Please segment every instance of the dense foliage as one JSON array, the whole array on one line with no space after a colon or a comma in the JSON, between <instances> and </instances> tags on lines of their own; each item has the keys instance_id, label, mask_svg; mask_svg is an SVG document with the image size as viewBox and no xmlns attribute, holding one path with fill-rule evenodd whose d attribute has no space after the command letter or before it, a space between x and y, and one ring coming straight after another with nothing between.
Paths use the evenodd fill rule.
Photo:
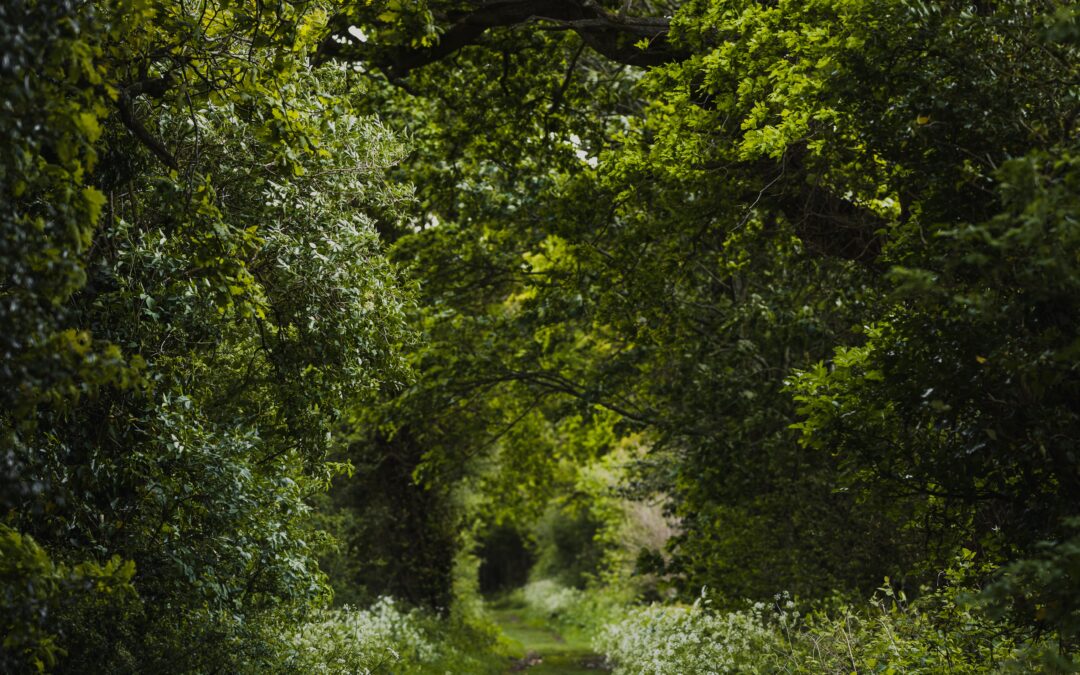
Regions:
<instances>
[{"instance_id":1,"label":"dense foliage","mask_svg":"<svg viewBox=\"0 0 1080 675\"><path fill-rule=\"evenodd\" d=\"M375 670L399 658L399 668L487 669L480 652L497 644L476 603L477 593L532 579L523 596L534 611L594 634L622 672L914 670L1070 667L1080 636L1080 454L1080 10L1061 0L927 3L920 0L540 0L13 0L0 6L0 595L4 672L226 672ZM812 610L763 605L784 589ZM628 611L633 597L669 604ZM664 656L676 639L702 645Z\"/></svg>"},{"instance_id":2,"label":"dense foliage","mask_svg":"<svg viewBox=\"0 0 1080 675\"><path fill-rule=\"evenodd\" d=\"M496 521L545 501L563 460L579 461L611 449L602 410L618 415L616 434L644 432L649 442L632 485L642 494L664 494L681 527L663 572L690 597L705 583L730 599L767 595L779 587L818 597L836 589L872 591L886 574L915 591L965 546L998 563L1032 554L1043 540L1060 540L1077 495L1076 426L1076 10L1056 3L827 2L698 2L637 7L656 21L673 11L669 29L636 46L656 62L645 72L624 67L631 59L602 41L650 22L567 2L525 12L428 4L428 10L352 19L365 31L332 53L376 65L380 111L411 129L419 149L400 172L415 182L425 212L418 226L395 231L393 253L420 280L426 346L417 360L422 379L402 404L424 412L425 472L452 477L471 462L497 497ZM446 37L434 46L382 34L397 20ZM535 479L524 496L514 489Z\"/></svg>"},{"instance_id":3,"label":"dense foliage","mask_svg":"<svg viewBox=\"0 0 1080 675\"><path fill-rule=\"evenodd\" d=\"M5 4L3 226L3 435L4 585L5 671L32 665L81 673L92 662L101 672L259 670L278 661L283 625L297 621L328 589L313 557L318 536L308 521L306 499L340 470L325 462L337 428L347 423L355 407L406 378L398 347L410 339L402 317L405 300L372 226L409 193L383 184L379 173L401 157L400 145L376 122L353 111L339 72L314 73L305 64L309 41L323 14L286 5L265 14L261 5L203 4L200 13L174 3L13 3Z\"/></svg>"}]
</instances>

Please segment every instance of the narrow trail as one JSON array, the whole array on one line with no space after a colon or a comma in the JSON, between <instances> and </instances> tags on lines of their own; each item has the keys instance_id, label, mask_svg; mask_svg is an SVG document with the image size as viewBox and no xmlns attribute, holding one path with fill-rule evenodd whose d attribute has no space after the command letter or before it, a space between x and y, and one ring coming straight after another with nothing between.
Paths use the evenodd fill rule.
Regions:
<instances>
[{"instance_id":1,"label":"narrow trail","mask_svg":"<svg viewBox=\"0 0 1080 675\"><path fill-rule=\"evenodd\" d=\"M492 610L494 617L505 636L521 645L521 656L512 663L505 672L510 673L526 672L530 675L581 675L608 672L604 665L604 658L591 650L588 644L566 639L550 626L527 621L521 614L513 609Z\"/></svg>"}]
</instances>

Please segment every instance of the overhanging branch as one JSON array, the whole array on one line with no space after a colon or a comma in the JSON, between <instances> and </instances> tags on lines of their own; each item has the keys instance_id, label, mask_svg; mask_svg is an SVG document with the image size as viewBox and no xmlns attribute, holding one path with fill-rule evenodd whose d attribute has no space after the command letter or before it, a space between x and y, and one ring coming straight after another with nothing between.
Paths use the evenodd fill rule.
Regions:
<instances>
[{"instance_id":1,"label":"overhanging branch","mask_svg":"<svg viewBox=\"0 0 1080 675\"><path fill-rule=\"evenodd\" d=\"M361 61L376 67L398 84L413 71L447 58L466 47L483 44L484 35L489 29L528 25L543 30L574 31L584 44L612 62L635 66L654 66L686 60L691 55L669 42L670 21L662 17L634 17L608 11L593 0L488 0L442 17L445 29L435 45L424 47L378 45L352 40L346 20L340 17L333 31L320 45L316 60L335 59ZM828 186L806 181L806 142L792 144L781 161L769 160L742 167L750 172L772 177L757 194L748 195L748 208L770 205L790 221L810 252L872 265L880 253L887 222L868 208L834 193ZM564 78L564 89L578 60L575 55ZM555 110L563 95L560 89L549 112ZM696 103L708 108L708 100Z\"/></svg>"},{"instance_id":2,"label":"overhanging branch","mask_svg":"<svg viewBox=\"0 0 1080 675\"><path fill-rule=\"evenodd\" d=\"M362 52L349 45L348 26L343 26L321 42L316 59L369 60L392 80L406 77L411 71L441 60L465 47L478 44L487 29L535 23L543 24L552 29L571 30L577 33L586 44L608 59L623 64L643 67L683 60L689 55L677 49L667 41L669 20L661 17L633 17L612 13L601 7L593 0L492 0L448 18L450 22L436 44L428 47L400 47Z\"/></svg>"}]
</instances>

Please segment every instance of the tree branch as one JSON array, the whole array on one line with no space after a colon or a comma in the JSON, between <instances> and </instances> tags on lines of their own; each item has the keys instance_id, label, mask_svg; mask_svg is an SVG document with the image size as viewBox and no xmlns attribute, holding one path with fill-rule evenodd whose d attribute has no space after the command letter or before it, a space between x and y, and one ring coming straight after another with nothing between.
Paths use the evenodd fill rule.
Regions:
<instances>
[{"instance_id":1,"label":"tree branch","mask_svg":"<svg viewBox=\"0 0 1080 675\"><path fill-rule=\"evenodd\" d=\"M396 82L413 71L446 58L463 48L482 44L484 34L491 28L534 25L541 29L575 31L584 44L611 61L632 66L652 66L685 60L691 55L668 42L669 20L662 17L627 17L625 4L621 12L609 12L593 0L488 0L474 3L471 8L443 17L449 24L436 44L428 47L395 46L389 47L357 41L348 45L349 32L344 18L339 19L334 32L321 43L316 59L358 60L372 64ZM781 161L769 160L741 164L742 169L773 179L747 198L747 219L759 205L769 205L790 221L809 252L871 265L881 251L886 220L865 206L833 193L827 185L807 183L807 151L806 142L792 144ZM561 88L556 91L547 116L558 110L581 51L571 60ZM694 102L707 109L712 101L705 99Z\"/></svg>"},{"instance_id":2,"label":"tree branch","mask_svg":"<svg viewBox=\"0 0 1080 675\"><path fill-rule=\"evenodd\" d=\"M166 76L137 82L120 90L118 100L118 105L120 118L125 127L163 163L172 170L179 170L179 164L173 155L164 145L161 140L152 135L135 115L134 110L134 102L136 98L144 93L158 98L164 95L171 83L170 78Z\"/></svg>"},{"instance_id":3,"label":"tree branch","mask_svg":"<svg viewBox=\"0 0 1080 675\"><path fill-rule=\"evenodd\" d=\"M487 29L539 22L553 23L555 28L575 31L586 44L610 60L629 65L645 67L687 59L688 54L674 48L667 40L669 20L658 17L631 17L609 12L591 0L489 0L454 17L436 44L429 47L399 47L383 51L375 49L366 53L348 42L348 26L342 26L320 44L315 61L324 61L328 59L369 60L392 80L406 77L411 71L441 60L465 47L478 44ZM646 47L636 46L644 41Z\"/></svg>"}]
</instances>

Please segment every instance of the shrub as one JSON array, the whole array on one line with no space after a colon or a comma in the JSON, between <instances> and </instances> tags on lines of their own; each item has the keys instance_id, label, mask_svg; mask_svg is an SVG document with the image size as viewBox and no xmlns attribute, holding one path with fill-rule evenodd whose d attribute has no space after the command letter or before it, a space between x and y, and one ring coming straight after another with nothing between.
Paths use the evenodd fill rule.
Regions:
<instances>
[{"instance_id":1,"label":"shrub","mask_svg":"<svg viewBox=\"0 0 1080 675\"><path fill-rule=\"evenodd\" d=\"M392 598L384 597L365 610L349 607L322 612L294 631L289 640L289 654L280 668L282 673L350 673L367 674L391 672L400 675L442 673L481 673L495 670L493 661L496 657L486 648L494 645L494 635L471 623L454 618L442 618L418 609L406 610Z\"/></svg>"},{"instance_id":2,"label":"shrub","mask_svg":"<svg viewBox=\"0 0 1080 675\"><path fill-rule=\"evenodd\" d=\"M0 524L0 630L4 635L0 648L0 672L44 671L54 669L59 658L68 652L60 643L71 636L72 628L80 628L85 632L92 628L67 625L56 617L74 612L106 620L101 611L111 606L118 611L134 598L134 590L130 583L136 570L132 563L115 557L103 565L90 560L71 567L55 563L48 554L33 538Z\"/></svg>"},{"instance_id":3,"label":"shrub","mask_svg":"<svg viewBox=\"0 0 1080 675\"><path fill-rule=\"evenodd\" d=\"M294 650L286 670L313 673L337 673L344 672L371 673L388 664L424 663L436 659L437 649L426 637L420 627L418 613L404 611L396 605L393 599L384 597L367 609L344 608L321 613L313 620L301 626L292 637L291 643Z\"/></svg>"},{"instance_id":4,"label":"shrub","mask_svg":"<svg viewBox=\"0 0 1080 675\"><path fill-rule=\"evenodd\" d=\"M760 602L746 611L716 614L707 611L704 595L690 607L653 605L632 611L626 619L603 630L595 641L595 647L616 664L616 673L623 675L660 675L670 673L697 673L701 674L736 673L760 670L763 661L778 651L779 634L770 627L764 615L765 605Z\"/></svg>"},{"instance_id":5,"label":"shrub","mask_svg":"<svg viewBox=\"0 0 1080 675\"><path fill-rule=\"evenodd\" d=\"M553 618L568 611L580 602L584 594L580 590L563 586L556 581L549 579L532 582L523 587L521 591L522 597L528 607L549 618Z\"/></svg>"},{"instance_id":6,"label":"shrub","mask_svg":"<svg viewBox=\"0 0 1080 675\"><path fill-rule=\"evenodd\" d=\"M842 605L832 611L820 610L803 617L786 594L777 595L775 604L756 603L741 611L715 612L703 598L689 606L650 606L632 610L624 620L606 627L594 642L597 649L606 654L618 675L642 675L746 673L924 673L985 673L1076 672L1080 662L1058 652L1054 641L1021 641L1007 624L993 619L967 599L967 590L958 583L929 593L913 603L887 585L865 606Z\"/></svg>"}]
</instances>

